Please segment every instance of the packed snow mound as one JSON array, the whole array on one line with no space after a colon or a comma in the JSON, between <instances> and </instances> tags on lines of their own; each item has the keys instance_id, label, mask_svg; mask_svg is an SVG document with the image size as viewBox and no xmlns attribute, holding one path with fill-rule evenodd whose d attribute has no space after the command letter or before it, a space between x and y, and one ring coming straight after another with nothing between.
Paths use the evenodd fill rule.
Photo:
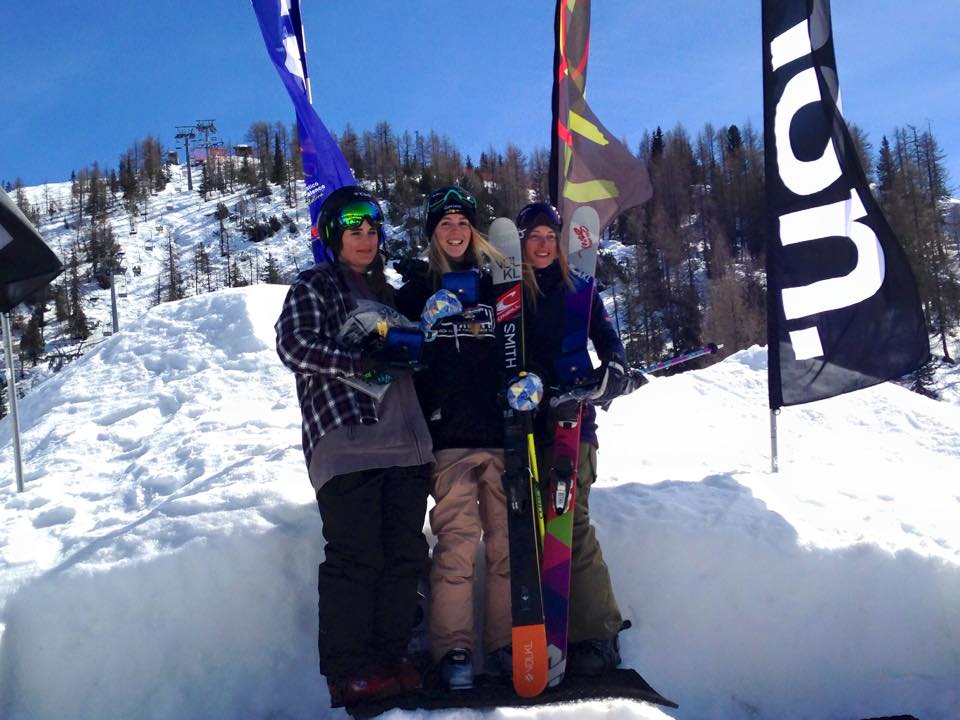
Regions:
<instances>
[{"instance_id":1,"label":"packed snow mound","mask_svg":"<svg viewBox=\"0 0 960 720\"><path fill-rule=\"evenodd\" d=\"M316 566L322 559L322 528L304 466L293 377L276 359L273 328L286 288L259 284L159 306L33 391L21 404L27 491L15 493L9 420L0 423L0 718L38 720L72 718L338 718L316 669ZM599 480L591 495L593 516L622 610L635 627L622 635L622 658L681 708L669 711L622 701L520 711L524 717L682 719L860 718L911 713L926 720L954 719L960 709L960 565L960 405L929 400L890 383L817 404L784 410L779 419L780 473L770 473L765 349L753 347L705 370L655 380L600 415ZM467 716L453 711L429 713L440 720ZM468 717L508 717L518 712L502 710ZM428 713L396 713L389 718L427 718Z\"/></svg>"}]
</instances>

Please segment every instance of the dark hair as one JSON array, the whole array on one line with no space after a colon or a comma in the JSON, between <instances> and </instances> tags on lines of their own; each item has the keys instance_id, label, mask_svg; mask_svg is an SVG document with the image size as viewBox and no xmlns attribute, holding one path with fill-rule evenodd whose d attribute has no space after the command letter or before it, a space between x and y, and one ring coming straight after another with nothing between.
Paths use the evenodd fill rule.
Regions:
<instances>
[{"instance_id":1,"label":"dark hair","mask_svg":"<svg viewBox=\"0 0 960 720\"><path fill-rule=\"evenodd\" d=\"M378 200L373 194L359 186L342 186L329 195L321 207L317 222L317 228L324 246L332 253L334 262L343 273L344 268L340 265L339 260L343 246L342 235L348 228L343 228L338 218L339 211L351 202L360 201L367 201L375 205L380 218L371 218L372 224L377 227L381 245L384 239L382 224L383 213ZM393 298L393 289L389 284L385 275L385 264L382 254L377 253L368 268L362 274L371 290L380 302L392 304Z\"/></svg>"},{"instance_id":2,"label":"dark hair","mask_svg":"<svg viewBox=\"0 0 960 720\"><path fill-rule=\"evenodd\" d=\"M338 216L340 211L349 204L356 201L367 201L375 206L377 217L371 218L372 223L377 227L381 246L385 238L384 232L382 227L383 213L379 202L373 194L359 186L343 186L332 192L325 200L321 206L317 221L317 227L320 238L324 245L338 258L342 245L342 235L343 229Z\"/></svg>"}]
</instances>

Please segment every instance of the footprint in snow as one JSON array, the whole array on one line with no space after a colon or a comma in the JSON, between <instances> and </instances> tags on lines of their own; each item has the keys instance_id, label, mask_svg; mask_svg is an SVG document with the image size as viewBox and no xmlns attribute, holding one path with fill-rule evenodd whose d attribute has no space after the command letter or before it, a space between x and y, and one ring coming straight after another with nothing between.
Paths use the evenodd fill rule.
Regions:
<instances>
[{"instance_id":1,"label":"footprint in snow","mask_svg":"<svg viewBox=\"0 0 960 720\"><path fill-rule=\"evenodd\" d=\"M76 509L63 506L59 506L39 513L32 523L34 527L38 529L66 523L72 520L76 514Z\"/></svg>"}]
</instances>

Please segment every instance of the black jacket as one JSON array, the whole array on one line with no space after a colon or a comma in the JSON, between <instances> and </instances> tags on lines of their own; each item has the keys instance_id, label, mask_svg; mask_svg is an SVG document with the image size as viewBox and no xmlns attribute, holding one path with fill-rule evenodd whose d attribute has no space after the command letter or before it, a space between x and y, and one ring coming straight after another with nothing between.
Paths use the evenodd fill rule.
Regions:
<instances>
[{"instance_id":1,"label":"black jacket","mask_svg":"<svg viewBox=\"0 0 960 720\"><path fill-rule=\"evenodd\" d=\"M526 358L526 368L540 376L546 389L558 385L557 373L554 368L554 361L560 354L565 331L566 311L565 299L570 288L564 283L559 263L555 261L548 267L534 271L541 293L535 304L525 300L524 311L524 350ZM624 357L624 349L599 296L594 294L590 320L589 336L601 361ZM535 418L535 427L538 443L552 444L552 431L548 423L548 392ZM596 411L592 405L586 404L584 410L580 438L597 445Z\"/></svg>"},{"instance_id":2,"label":"black jacket","mask_svg":"<svg viewBox=\"0 0 960 720\"><path fill-rule=\"evenodd\" d=\"M415 375L418 397L432 436L435 450L454 448L499 448L503 446L504 431L501 399L504 395L495 332L495 301L489 274L482 273L480 279L477 317L471 322L450 318L438 322L436 339L424 345L423 361L427 368ZM419 320L425 301L437 290L424 262L418 267L405 267L407 283L396 294L396 307L411 320Z\"/></svg>"}]
</instances>

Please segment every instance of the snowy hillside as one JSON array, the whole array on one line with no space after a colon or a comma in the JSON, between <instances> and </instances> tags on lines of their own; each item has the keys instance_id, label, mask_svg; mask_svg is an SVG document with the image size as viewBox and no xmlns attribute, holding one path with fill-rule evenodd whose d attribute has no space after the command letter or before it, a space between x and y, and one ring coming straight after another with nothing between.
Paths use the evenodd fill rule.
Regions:
<instances>
[{"instance_id":1,"label":"snowy hillside","mask_svg":"<svg viewBox=\"0 0 960 720\"><path fill-rule=\"evenodd\" d=\"M343 710L332 710L316 669L316 566L321 558L321 524L303 464L293 379L275 357L272 328L286 288L259 284L161 305L34 390L21 404L27 491L15 493L9 419L0 421L0 715L8 720L143 718L187 720L344 718ZM601 415L599 483L593 494L594 516L622 608L635 626L623 635L623 659L681 707L671 711L619 701L517 712L435 712L431 719L491 717L770 720L797 718L845 720L910 713L924 720L953 720L960 710L960 403L932 401L890 384L782 413L780 420L781 473L770 474L764 350L754 347L703 371L655 381ZM389 720L429 716L395 712ZM957 374L942 381L957 387Z\"/></svg>"},{"instance_id":2,"label":"snowy hillside","mask_svg":"<svg viewBox=\"0 0 960 720\"><path fill-rule=\"evenodd\" d=\"M164 190L148 196L142 211L130 216L118 201L106 218L118 246L123 253L122 270L115 278L118 323L121 329L137 323L140 317L158 302L158 285L161 295L169 283L168 258L173 255L184 282L184 290L189 297L228 286L231 269L238 281L254 285L262 281L269 257L273 259L286 282L292 281L298 271L312 264L309 237L309 216L306 206L291 210L284 201L282 188L273 186L273 196L261 198L242 185L234 192L211 192L205 202L196 190L189 190L185 166L169 165L172 178ZM71 182L60 182L22 189L26 200L39 211L42 219L39 229L46 242L66 264L76 246L81 260L80 277L85 277L89 268L80 238L89 232L91 221L87 215L79 223L76 200L71 198ZM112 333L111 292L90 279L83 283L81 294L84 311L90 324L91 336L81 344L68 338L62 324L54 320L53 303L49 303L45 336L47 357L72 359L78 351L86 353ZM259 243L250 241L242 228L243 220L265 222L274 216L284 225L277 233ZM54 373L47 362L34 367L27 363L26 378L17 383L21 392L29 393ZM201 248L209 255L210 277L197 270L197 252ZM220 223L214 214L222 202L231 214L224 222L224 238L220 237ZM194 184L198 184L199 169L193 169ZM68 272L55 282L66 282Z\"/></svg>"}]
</instances>

